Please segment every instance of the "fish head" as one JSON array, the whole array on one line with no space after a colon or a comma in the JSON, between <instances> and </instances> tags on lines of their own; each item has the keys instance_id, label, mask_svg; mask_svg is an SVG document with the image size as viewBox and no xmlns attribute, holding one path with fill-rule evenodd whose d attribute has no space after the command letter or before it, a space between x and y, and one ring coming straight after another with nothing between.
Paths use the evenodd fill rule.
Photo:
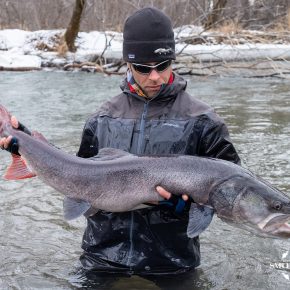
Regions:
<instances>
[{"instance_id":1,"label":"fish head","mask_svg":"<svg viewBox=\"0 0 290 290\"><path fill-rule=\"evenodd\" d=\"M290 238L290 198L285 194L263 180L257 177L249 176L238 181L244 181L238 187L240 190L234 201L232 211L232 221L239 224L239 226L261 236L283 238Z\"/></svg>"}]
</instances>

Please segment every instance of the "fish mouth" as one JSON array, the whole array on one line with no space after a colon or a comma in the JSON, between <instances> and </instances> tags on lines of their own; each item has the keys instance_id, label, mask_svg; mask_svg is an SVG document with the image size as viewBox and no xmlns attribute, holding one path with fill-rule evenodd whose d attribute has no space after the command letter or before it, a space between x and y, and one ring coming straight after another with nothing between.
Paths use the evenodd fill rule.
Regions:
<instances>
[{"instance_id":1,"label":"fish mouth","mask_svg":"<svg viewBox=\"0 0 290 290\"><path fill-rule=\"evenodd\" d=\"M290 238L290 214L272 214L258 224L258 226L262 231L275 236L283 238Z\"/></svg>"}]
</instances>

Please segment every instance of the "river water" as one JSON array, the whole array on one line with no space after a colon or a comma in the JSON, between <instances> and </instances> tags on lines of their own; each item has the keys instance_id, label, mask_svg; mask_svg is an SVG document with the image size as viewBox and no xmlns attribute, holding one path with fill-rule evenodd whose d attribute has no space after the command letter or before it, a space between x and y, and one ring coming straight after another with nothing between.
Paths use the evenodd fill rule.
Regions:
<instances>
[{"instance_id":1,"label":"river water","mask_svg":"<svg viewBox=\"0 0 290 290\"><path fill-rule=\"evenodd\" d=\"M62 195L46 186L38 178L28 180L13 182L0 180L0 231L0 289L75 289L87 287L98 289L162 289L153 282L136 276L116 280L110 287L85 283L75 273L81 251L80 245L85 224L84 217L69 223L62 218ZM243 165L284 191L290 191L290 81L275 79L210 78L188 78L188 91L198 98L212 105L227 122L233 141L243 161ZM97 107L105 99L118 93L121 78L116 76L108 77L98 74L55 72L40 72L16 73L0 73L0 101L27 126L41 132L53 143L67 152L74 154L77 150L84 121ZM201 265L188 280L176 277L165 280L163 289L286 289L290 289L290 241L257 237L245 231L230 226L215 218L208 229L200 235L202 258ZM11 160L5 151L0 151L0 176Z\"/></svg>"}]
</instances>

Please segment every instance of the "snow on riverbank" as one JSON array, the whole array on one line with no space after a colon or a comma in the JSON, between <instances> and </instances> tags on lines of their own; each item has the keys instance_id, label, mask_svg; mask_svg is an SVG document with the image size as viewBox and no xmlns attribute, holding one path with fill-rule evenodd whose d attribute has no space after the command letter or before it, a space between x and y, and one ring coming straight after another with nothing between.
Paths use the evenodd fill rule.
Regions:
<instances>
[{"instance_id":1,"label":"snow on riverbank","mask_svg":"<svg viewBox=\"0 0 290 290\"><path fill-rule=\"evenodd\" d=\"M44 30L32 32L14 29L10 30L0 30L0 68L4 69L13 68L30 68L53 67L62 68L66 65L75 63L94 62L100 54L105 58L112 60L122 60L122 34L110 31L104 32L93 31L91 32L80 32L76 43L78 48L76 53L67 53L63 56L58 53L57 48L61 36L65 30ZM200 27L185 26L181 28L175 29L176 39L176 51L178 55L177 63L182 63L194 68L194 64L199 65L206 62L232 62L264 60L281 60L289 63L290 57L290 43L283 41L272 41L261 43L248 42L241 37L230 42L217 42L213 34L202 32Z\"/></svg>"}]
</instances>

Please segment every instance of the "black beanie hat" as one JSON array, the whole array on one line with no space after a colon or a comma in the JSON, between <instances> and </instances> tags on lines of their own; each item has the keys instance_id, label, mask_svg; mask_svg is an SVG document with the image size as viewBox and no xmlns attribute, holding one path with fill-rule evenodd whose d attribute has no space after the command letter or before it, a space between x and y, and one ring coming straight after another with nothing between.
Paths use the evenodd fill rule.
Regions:
<instances>
[{"instance_id":1,"label":"black beanie hat","mask_svg":"<svg viewBox=\"0 0 290 290\"><path fill-rule=\"evenodd\" d=\"M158 62L170 59L175 59L175 47L174 34L170 18L161 11L152 7L147 7L137 11L125 20L123 35L124 40L123 43L123 57L124 61L137 63Z\"/></svg>"}]
</instances>

